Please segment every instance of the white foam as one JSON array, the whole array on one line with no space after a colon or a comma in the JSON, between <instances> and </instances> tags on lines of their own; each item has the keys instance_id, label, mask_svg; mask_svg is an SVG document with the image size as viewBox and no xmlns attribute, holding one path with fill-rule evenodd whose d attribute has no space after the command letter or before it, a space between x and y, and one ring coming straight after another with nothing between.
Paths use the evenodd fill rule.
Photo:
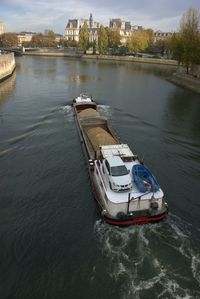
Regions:
<instances>
[{"instance_id":1,"label":"white foam","mask_svg":"<svg viewBox=\"0 0 200 299\"><path fill-rule=\"evenodd\" d=\"M111 119L112 117L113 112L112 114L112 108L110 106L106 105L98 105L98 109L100 113L108 119Z\"/></svg>"},{"instance_id":2,"label":"white foam","mask_svg":"<svg viewBox=\"0 0 200 299\"><path fill-rule=\"evenodd\" d=\"M158 224L128 227L124 229L116 227L110 226L101 221L97 221L95 225L95 232L103 255L108 258L108 268L110 278L117 282L123 279L123 285L119 291L123 299L135 298L142 299L143 290L148 290L150 295L155 293L155 290L161 292L155 296L158 298L182 298L189 299L194 298L194 290L187 288L185 282L190 282L192 278L200 285L200 256L197 249L191 241L192 229L191 225L174 215L170 215L167 221ZM191 265L187 272L173 271L171 262L162 257L164 256L159 254L159 246L156 251L153 242L157 239L162 246L166 244L166 250L170 247L175 254L179 254L181 259L185 260L186 264ZM152 268L148 273L142 272L147 265ZM196 289L195 294L196 298L200 298L200 290Z\"/></svg>"},{"instance_id":3,"label":"white foam","mask_svg":"<svg viewBox=\"0 0 200 299\"><path fill-rule=\"evenodd\" d=\"M191 267L193 276L198 282L199 284L200 282L200 255L194 255L192 256Z\"/></svg>"},{"instance_id":4,"label":"white foam","mask_svg":"<svg viewBox=\"0 0 200 299\"><path fill-rule=\"evenodd\" d=\"M66 116L66 120L71 123L72 122L74 121L74 112L72 106L68 105L61 107L61 111L63 111Z\"/></svg>"}]
</instances>

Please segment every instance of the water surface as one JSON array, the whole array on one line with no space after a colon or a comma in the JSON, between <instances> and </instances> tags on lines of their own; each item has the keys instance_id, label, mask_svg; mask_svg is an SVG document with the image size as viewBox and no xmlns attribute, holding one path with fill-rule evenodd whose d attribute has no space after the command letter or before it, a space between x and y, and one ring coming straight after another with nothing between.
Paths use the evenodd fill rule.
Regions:
<instances>
[{"instance_id":1,"label":"water surface","mask_svg":"<svg viewBox=\"0 0 200 299\"><path fill-rule=\"evenodd\" d=\"M200 175L200 102L199 95L168 82L164 78L175 70L172 67L110 62L83 61L64 58L20 57L17 61L17 70L13 77L0 85L0 257L0 299L55 298L93 298L100 299L115 298L119 299L132 298L200 298L200 223L199 183ZM170 210L167 220L154 225L136 226L123 229L110 226L102 222L93 198L80 144L74 121L73 112L68 103L81 92L91 94L101 106L102 110L124 142L128 143L132 150L142 158L155 174L164 191Z\"/></svg>"}]
</instances>

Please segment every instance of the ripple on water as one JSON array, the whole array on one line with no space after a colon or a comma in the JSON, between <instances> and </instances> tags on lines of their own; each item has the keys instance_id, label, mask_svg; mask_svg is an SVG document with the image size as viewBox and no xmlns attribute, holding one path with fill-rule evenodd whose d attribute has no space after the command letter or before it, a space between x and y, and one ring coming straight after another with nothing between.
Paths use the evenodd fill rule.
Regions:
<instances>
[{"instance_id":1,"label":"ripple on water","mask_svg":"<svg viewBox=\"0 0 200 299\"><path fill-rule=\"evenodd\" d=\"M200 262L199 249L192 244L191 237L191 228L189 224L185 223L179 218L171 214L167 221L152 225L136 226L123 229L110 226L101 221L97 221L94 228L98 240L103 254L108 258L109 268L109 277L121 285L120 294L120 298L150 298L149 295L153 298L200 298Z\"/></svg>"}]
</instances>

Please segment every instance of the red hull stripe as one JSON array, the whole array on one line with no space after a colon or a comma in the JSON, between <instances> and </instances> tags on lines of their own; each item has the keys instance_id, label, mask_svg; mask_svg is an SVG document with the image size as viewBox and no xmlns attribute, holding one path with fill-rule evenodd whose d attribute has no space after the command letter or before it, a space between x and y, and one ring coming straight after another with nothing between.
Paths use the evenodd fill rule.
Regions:
<instances>
[{"instance_id":1,"label":"red hull stripe","mask_svg":"<svg viewBox=\"0 0 200 299\"><path fill-rule=\"evenodd\" d=\"M152 217L137 217L139 218L124 221L118 220L120 221L116 221L110 218L104 217L106 222L112 225L123 226L127 225L131 225L144 224L152 222L157 222L161 220L167 216L167 213L164 213L158 216Z\"/></svg>"}]
</instances>

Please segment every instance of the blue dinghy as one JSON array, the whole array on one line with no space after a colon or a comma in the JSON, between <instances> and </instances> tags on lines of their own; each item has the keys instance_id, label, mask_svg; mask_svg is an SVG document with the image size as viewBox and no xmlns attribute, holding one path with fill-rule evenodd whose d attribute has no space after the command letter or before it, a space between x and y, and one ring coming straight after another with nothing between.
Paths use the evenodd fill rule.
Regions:
<instances>
[{"instance_id":1,"label":"blue dinghy","mask_svg":"<svg viewBox=\"0 0 200 299\"><path fill-rule=\"evenodd\" d=\"M150 192L154 192L158 191L160 187L156 179L147 167L142 164L137 164L132 167L132 173L134 180L135 183L139 191L139 192L144 193L149 191Z\"/></svg>"}]
</instances>

